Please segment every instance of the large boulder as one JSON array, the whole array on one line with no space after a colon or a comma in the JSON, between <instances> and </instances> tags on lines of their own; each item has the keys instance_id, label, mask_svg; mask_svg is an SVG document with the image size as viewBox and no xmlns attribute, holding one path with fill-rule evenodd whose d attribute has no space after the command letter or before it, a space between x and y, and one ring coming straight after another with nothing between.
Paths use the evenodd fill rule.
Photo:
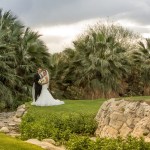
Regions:
<instances>
[{"instance_id":1,"label":"large boulder","mask_svg":"<svg viewBox=\"0 0 150 150\"><path fill-rule=\"evenodd\" d=\"M100 108L97 114L95 119L96 119L98 123L98 127L96 131L96 135L100 137L111 137L115 138L119 136L123 137L127 137L129 135L136 137L143 137L146 141L150 141L150 106L148 103L144 102L137 101L119 100L112 99L105 101Z\"/></svg>"}]
</instances>

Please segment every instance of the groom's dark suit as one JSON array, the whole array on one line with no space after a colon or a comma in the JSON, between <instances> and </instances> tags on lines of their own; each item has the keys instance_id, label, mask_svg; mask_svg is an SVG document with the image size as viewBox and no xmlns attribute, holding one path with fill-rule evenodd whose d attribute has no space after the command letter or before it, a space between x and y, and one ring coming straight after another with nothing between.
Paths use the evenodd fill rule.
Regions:
<instances>
[{"instance_id":1,"label":"groom's dark suit","mask_svg":"<svg viewBox=\"0 0 150 150\"><path fill-rule=\"evenodd\" d=\"M35 102L37 99L39 95L40 97L42 87L43 86L38 83L38 82L40 78L40 76L37 72L34 76L35 90Z\"/></svg>"}]
</instances>

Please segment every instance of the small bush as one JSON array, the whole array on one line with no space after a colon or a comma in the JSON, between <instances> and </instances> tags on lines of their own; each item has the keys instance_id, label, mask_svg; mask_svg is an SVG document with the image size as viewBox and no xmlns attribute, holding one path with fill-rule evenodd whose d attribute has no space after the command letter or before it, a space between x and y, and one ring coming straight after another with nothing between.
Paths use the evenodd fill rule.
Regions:
<instances>
[{"instance_id":1,"label":"small bush","mask_svg":"<svg viewBox=\"0 0 150 150\"><path fill-rule=\"evenodd\" d=\"M89 135L93 135L96 129L97 125L96 121L94 119L94 115L88 115L72 113L72 114L54 114L49 115L45 114L44 113L42 117L40 117L40 115L38 120L35 119L35 114L30 113L26 113L28 114L23 118L23 120L21 124L21 135L22 139L37 138L39 139L50 138L50 137L57 141L68 141L70 138L71 134L76 133L74 134Z\"/></svg>"},{"instance_id":2,"label":"small bush","mask_svg":"<svg viewBox=\"0 0 150 150\"><path fill-rule=\"evenodd\" d=\"M75 135L71 137L67 143L67 149L70 150L150 150L150 143L145 143L143 139L138 139L131 137L126 138L128 139L117 138L119 139L113 139L101 138L97 138L96 141L93 141L89 139L91 138L84 136L79 136Z\"/></svg>"},{"instance_id":3,"label":"small bush","mask_svg":"<svg viewBox=\"0 0 150 150\"><path fill-rule=\"evenodd\" d=\"M93 147L94 143L93 141L88 138L90 137L82 136L72 135L70 139L67 143L67 148L70 150L90 150L91 147Z\"/></svg>"}]
</instances>

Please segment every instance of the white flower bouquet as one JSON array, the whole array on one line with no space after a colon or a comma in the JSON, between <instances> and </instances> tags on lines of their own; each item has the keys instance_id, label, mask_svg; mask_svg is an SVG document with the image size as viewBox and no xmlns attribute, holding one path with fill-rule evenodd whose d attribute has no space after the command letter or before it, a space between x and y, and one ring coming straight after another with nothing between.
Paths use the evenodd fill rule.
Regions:
<instances>
[{"instance_id":1,"label":"white flower bouquet","mask_svg":"<svg viewBox=\"0 0 150 150\"><path fill-rule=\"evenodd\" d=\"M41 79L37 82L42 85L45 84L46 84L46 79L44 78Z\"/></svg>"}]
</instances>

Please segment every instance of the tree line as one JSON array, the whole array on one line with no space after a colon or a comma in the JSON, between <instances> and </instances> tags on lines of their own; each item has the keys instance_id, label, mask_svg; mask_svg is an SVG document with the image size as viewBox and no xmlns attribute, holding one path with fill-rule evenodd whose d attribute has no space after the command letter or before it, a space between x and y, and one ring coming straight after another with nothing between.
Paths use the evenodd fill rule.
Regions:
<instances>
[{"instance_id":1,"label":"tree line","mask_svg":"<svg viewBox=\"0 0 150 150\"><path fill-rule=\"evenodd\" d=\"M150 95L150 89L149 85L150 81L150 39L144 39L139 35L117 24L99 22L89 28L83 33L77 37L75 41L73 41L73 48L66 48L63 52L52 54L48 53L48 49L42 40L40 40L40 36L37 32L33 32L30 28L25 27L10 11L4 12L0 9L0 108L14 108L23 103L31 100L31 89L33 82L33 76L39 66L48 69L50 74L50 90L55 98L64 99L95 99L103 97L107 98L123 96L146 95Z\"/></svg>"}]
</instances>

